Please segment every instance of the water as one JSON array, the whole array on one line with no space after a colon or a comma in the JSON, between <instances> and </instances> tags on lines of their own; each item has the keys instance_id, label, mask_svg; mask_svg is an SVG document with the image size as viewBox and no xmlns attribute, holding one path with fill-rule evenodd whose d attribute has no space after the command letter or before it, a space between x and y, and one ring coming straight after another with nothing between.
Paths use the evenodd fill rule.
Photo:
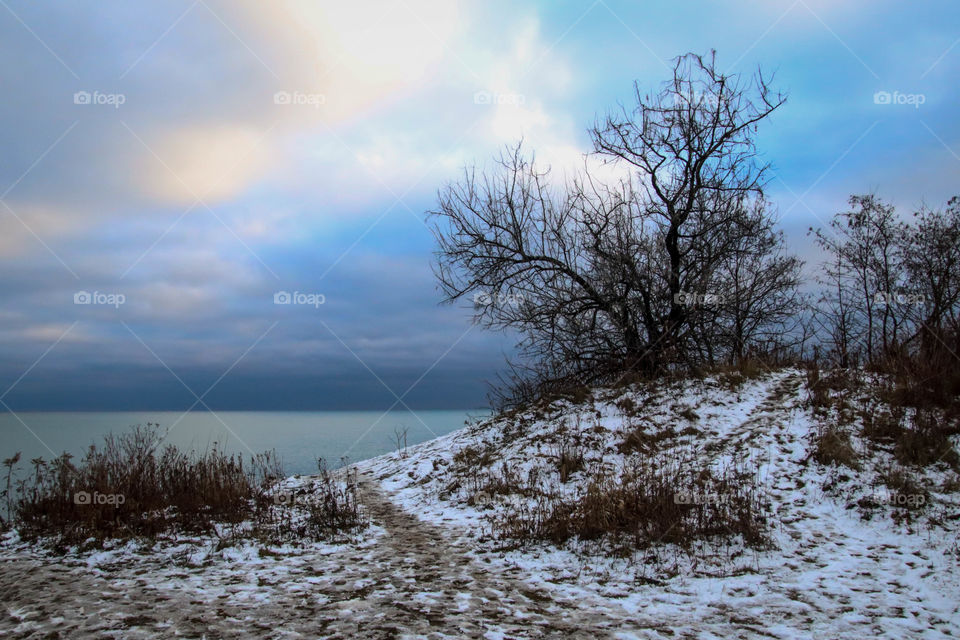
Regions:
<instances>
[{"instance_id":1,"label":"water","mask_svg":"<svg viewBox=\"0 0 960 640\"><path fill-rule=\"evenodd\" d=\"M0 458L6 458L19 451L23 453L19 467L25 469L33 457L48 459L65 451L80 458L92 443L101 444L104 434L127 432L132 425L158 423L167 434L166 441L184 450L205 451L216 443L230 452L241 453L247 458L253 452L276 450L287 474L307 474L317 472L317 458L324 458L331 469L340 466L342 456L347 456L350 463L396 450L395 429L406 429L408 446L462 428L466 421L487 415L482 411L435 411L396 411L387 413L374 411L296 412L146 412L29 412L0 414Z\"/></svg>"}]
</instances>

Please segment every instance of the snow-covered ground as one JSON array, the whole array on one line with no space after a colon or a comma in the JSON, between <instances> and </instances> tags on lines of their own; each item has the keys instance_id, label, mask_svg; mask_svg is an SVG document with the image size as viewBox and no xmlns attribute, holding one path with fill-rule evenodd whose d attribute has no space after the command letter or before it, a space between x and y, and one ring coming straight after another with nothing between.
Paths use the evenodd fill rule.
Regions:
<instances>
[{"instance_id":1,"label":"snow-covered ground","mask_svg":"<svg viewBox=\"0 0 960 640\"><path fill-rule=\"evenodd\" d=\"M929 503L908 522L893 520L903 510L887 505L865 511L856 504L878 492L877 478L887 462L883 451L864 451L862 472L821 467L809 456L817 419L807 406L802 371L786 370L738 381L725 376L639 389L596 390L582 402L560 401L537 409L475 424L443 437L356 465L371 526L361 535L330 542L266 547L251 543L219 550L208 540L170 542L146 548L132 544L55 559L9 535L0 547L0 637L247 637L306 638L457 637L780 638L955 637L960 634L960 579L955 492L937 490L954 471L930 469ZM485 477L503 473L574 495L583 490L588 470L604 464L614 470L628 460L618 445L637 428L654 435L673 429L658 445L696 453L704 464L755 467L769 510L771 548L757 551L737 544L709 547L703 557L664 545L626 557L612 558L585 544L516 546L501 538L492 523L526 497L482 493ZM556 461L561 446L574 440L586 459L585 468L560 483ZM288 487L308 492L310 478L291 478Z\"/></svg>"},{"instance_id":2,"label":"snow-covered ground","mask_svg":"<svg viewBox=\"0 0 960 640\"><path fill-rule=\"evenodd\" d=\"M960 514L956 496L934 493L922 514L911 525L894 523L895 507L884 505L867 520L855 503L865 496L880 496L885 490L876 480L885 461L880 454L858 474L825 468L810 459L811 439L815 426L800 371L788 370L745 381L734 390L724 379L685 382L647 392L595 391L587 402L575 405L562 401L534 418L529 413L514 418L512 428L496 422L482 423L399 453L359 463L358 468L374 476L403 508L432 523L458 532L481 550L500 547L490 524L498 512L512 508L508 499L471 499L472 483L453 458L464 448L491 451L491 472L502 466L523 478L536 468L541 479L555 469L558 433L580 432L591 456L615 467L624 461L615 446L636 423L646 424L651 433L670 427L682 434L671 441L677 447L696 444L719 464L755 462L772 511L772 550L750 551L727 563L699 566L679 550L660 549L660 560L651 566L643 562L645 555L613 560L572 544L562 550L545 546L494 553L495 562L507 569L517 568L529 584L575 599L598 600L627 612L630 622L622 630L624 637L657 637L656 629L669 629L663 636L819 638L914 637L953 637L960 633L960 559L955 515ZM642 410L633 418L620 407L627 396ZM574 479L565 484L576 491L583 486ZM932 525L926 516L942 520Z\"/></svg>"}]
</instances>

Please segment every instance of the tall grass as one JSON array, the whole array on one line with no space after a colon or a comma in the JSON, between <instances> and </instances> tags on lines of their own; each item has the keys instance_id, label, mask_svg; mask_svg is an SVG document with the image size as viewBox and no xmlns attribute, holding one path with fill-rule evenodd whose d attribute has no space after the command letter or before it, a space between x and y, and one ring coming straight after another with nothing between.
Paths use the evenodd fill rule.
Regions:
<instances>
[{"instance_id":1,"label":"tall grass","mask_svg":"<svg viewBox=\"0 0 960 640\"><path fill-rule=\"evenodd\" d=\"M77 464L69 453L48 461L32 459L30 472L7 489L8 519L27 540L47 539L61 546L108 539L187 534L220 534L226 524L234 536L245 535L276 540L301 536L320 537L334 531L361 527L364 521L355 493L347 490L322 468L314 496L298 505L291 495L279 491L278 482L285 477L280 462L272 451L251 456L245 464L243 455L229 454L217 446L201 453L182 451L172 445L162 445L163 436L158 425L148 424L119 435L108 434L100 448L93 444ZM8 486L13 465L8 465Z\"/></svg>"}]
</instances>

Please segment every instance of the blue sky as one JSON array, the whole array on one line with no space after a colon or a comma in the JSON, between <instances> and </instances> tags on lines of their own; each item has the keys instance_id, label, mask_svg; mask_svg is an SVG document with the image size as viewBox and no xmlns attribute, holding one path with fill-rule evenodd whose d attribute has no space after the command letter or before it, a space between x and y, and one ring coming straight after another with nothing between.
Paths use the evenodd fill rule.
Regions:
<instances>
[{"instance_id":1,"label":"blue sky","mask_svg":"<svg viewBox=\"0 0 960 640\"><path fill-rule=\"evenodd\" d=\"M704 2L363 2L251 1L36 2L0 1L1 154L0 159L0 399L11 409L182 409L202 398L210 407L237 409L386 408L400 399L413 408L475 407L484 404L484 381L497 375L513 339L471 327L469 308L440 305L430 268L432 238L423 220L437 190L466 164L482 163L519 136L560 174L589 149L585 130L597 115L631 97L633 80L654 91L678 54L716 49L720 68L745 74L763 66L790 100L759 132L758 145L774 169L769 189L793 249L814 264L818 259L805 232L842 208L849 194L874 191L906 213L923 202L936 207L960 192L960 89L960 6L953 2L824 1ZM278 291L323 295L323 305L273 304ZM86 291L103 303L123 295L123 304L75 304L74 295Z\"/></svg>"}]
</instances>

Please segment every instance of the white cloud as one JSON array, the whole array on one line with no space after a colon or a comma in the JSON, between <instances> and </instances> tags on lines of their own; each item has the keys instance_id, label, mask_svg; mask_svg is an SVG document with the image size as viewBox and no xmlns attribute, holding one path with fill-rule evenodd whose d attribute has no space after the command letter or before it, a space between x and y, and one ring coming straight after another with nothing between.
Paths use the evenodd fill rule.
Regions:
<instances>
[{"instance_id":1,"label":"white cloud","mask_svg":"<svg viewBox=\"0 0 960 640\"><path fill-rule=\"evenodd\" d=\"M153 133L146 142L157 153L145 152L142 157L141 175L144 188L159 202L189 207L198 197L210 205L238 194L253 180L259 177L273 165L272 139L265 138L265 133L249 126L235 125L179 127L169 131L159 130Z\"/></svg>"}]
</instances>

